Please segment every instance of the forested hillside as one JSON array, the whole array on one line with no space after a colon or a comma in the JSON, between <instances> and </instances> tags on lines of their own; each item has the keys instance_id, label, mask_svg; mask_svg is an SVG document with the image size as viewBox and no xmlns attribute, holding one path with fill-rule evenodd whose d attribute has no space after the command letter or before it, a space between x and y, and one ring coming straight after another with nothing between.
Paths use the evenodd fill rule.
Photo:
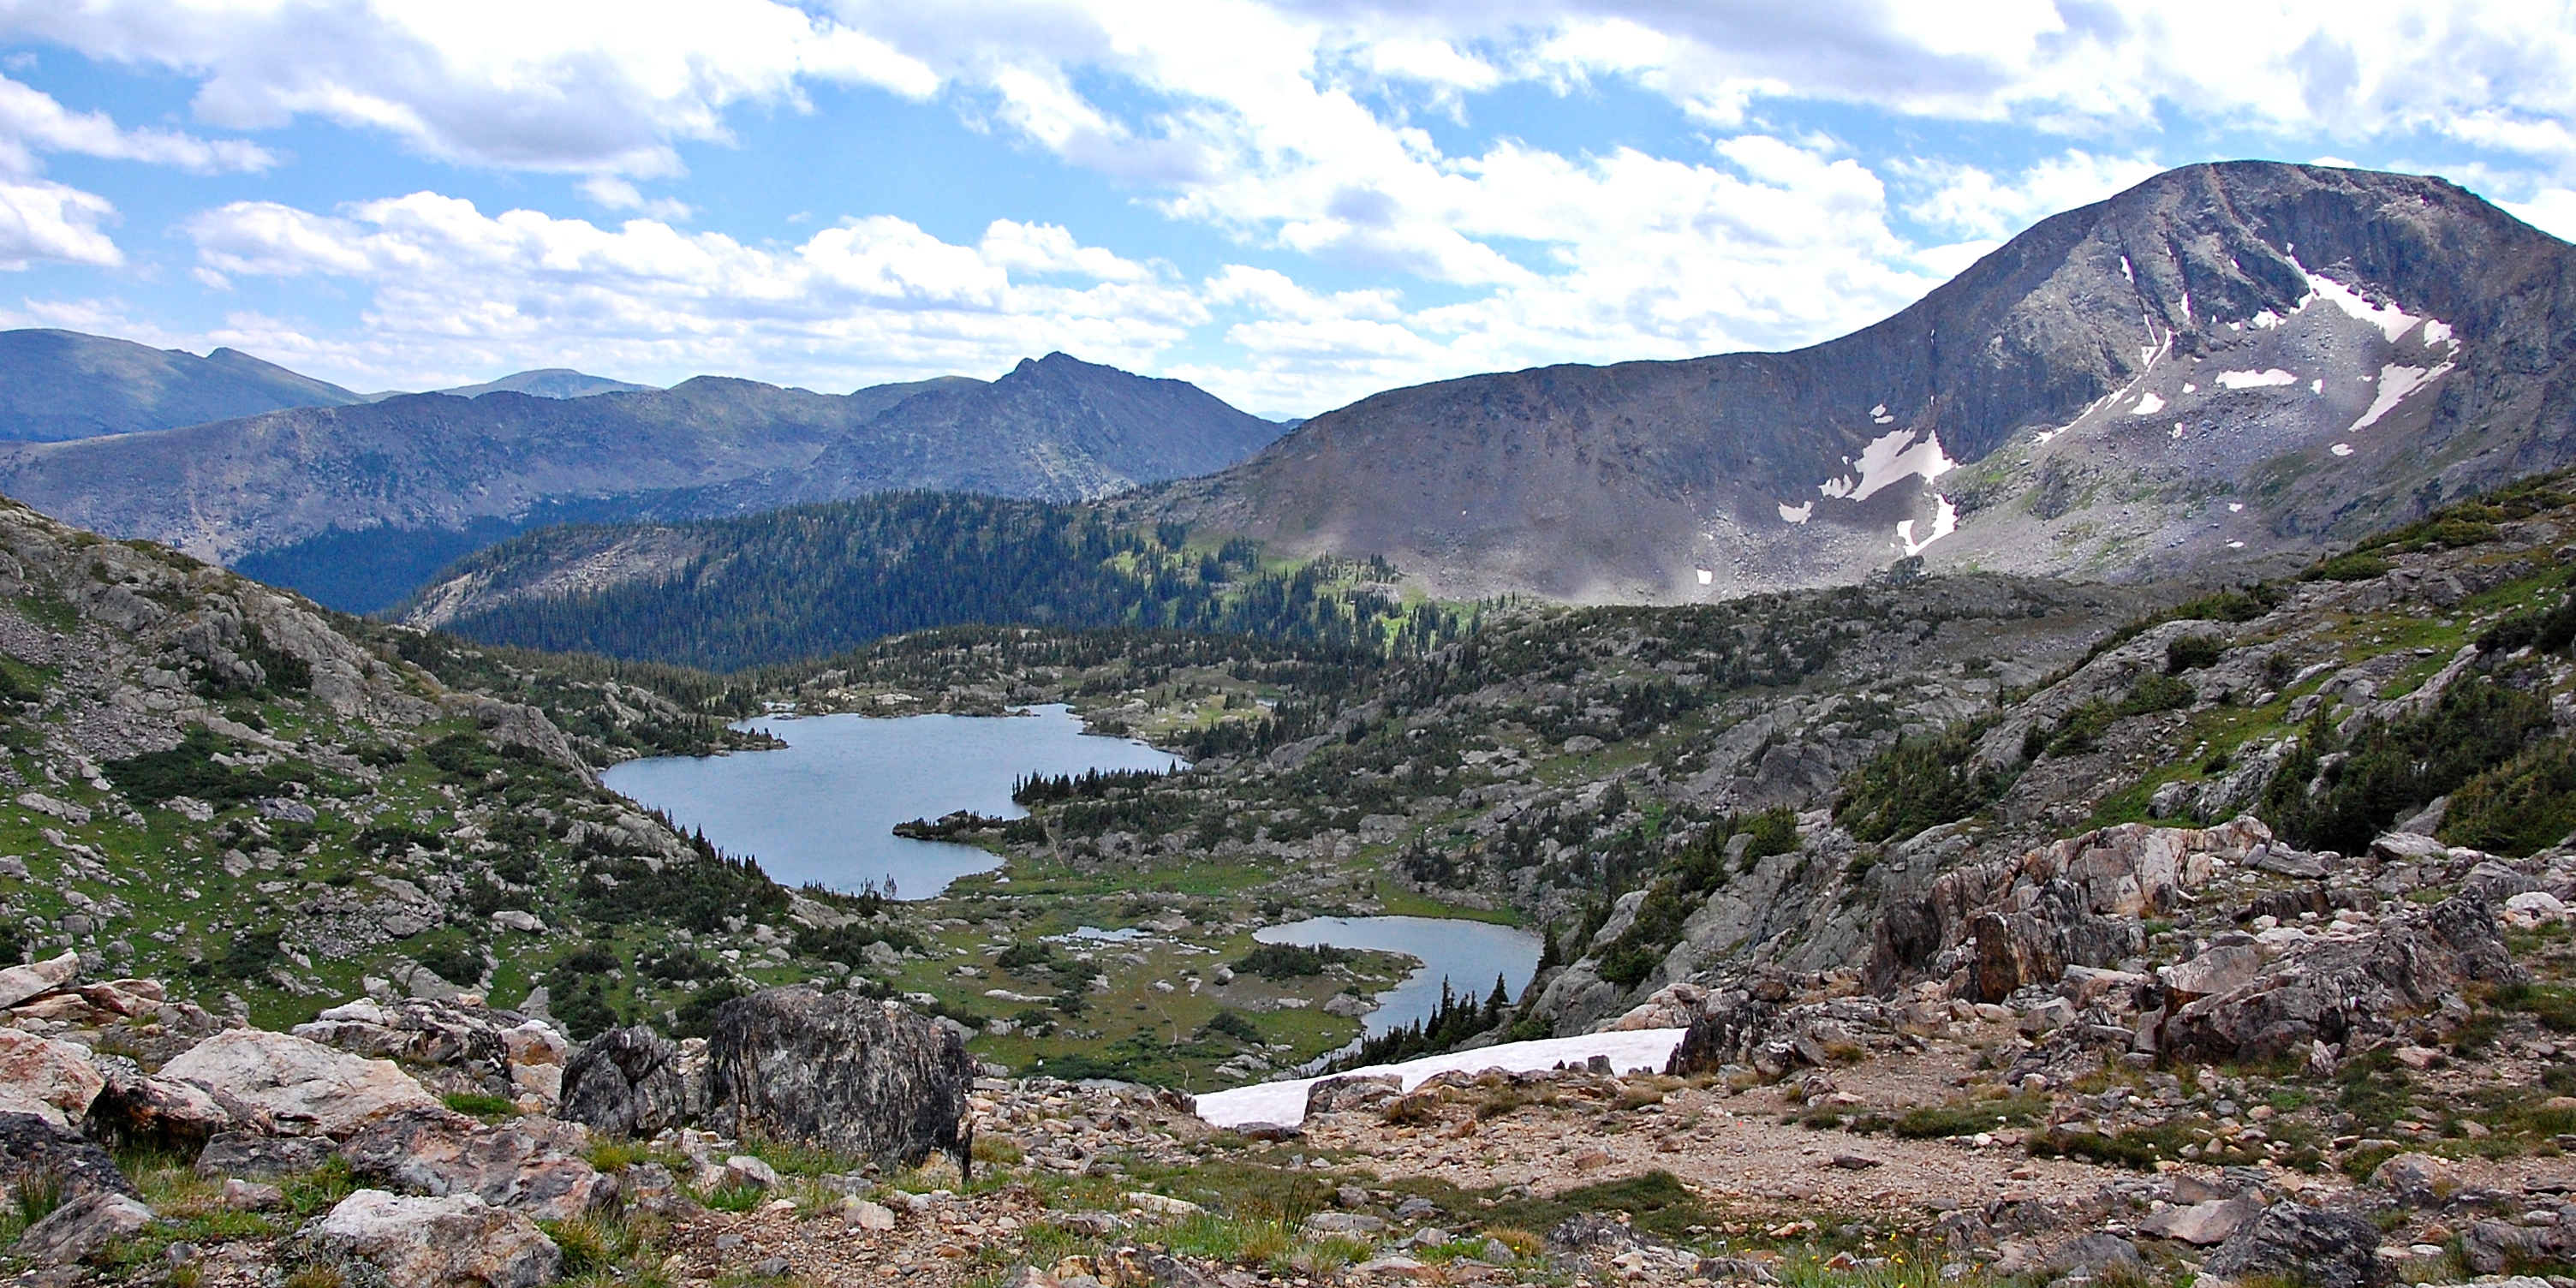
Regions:
<instances>
[{"instance_id":1,"label":"forested hillside","mask_svg":"<svg viewBox=\"0 0 2576 1288\"><path fill-rule=\"evenodd\" d=\"M1418 649L1456 634L1462 622L1455 610L1401 603L1390 585L1397 572L1379 560L1265 564L1253 543L1194 541L1182 525L1129 523L1114 511L955 494L914 493L799 507L742 518L673 525L588 525L530 533L461 561L402 614L408 620L494 643L731 670L836 654L886 636L941 626L980 624L1185 631L1291 639L1371 651Z\"/></svg>"}]
</instances>

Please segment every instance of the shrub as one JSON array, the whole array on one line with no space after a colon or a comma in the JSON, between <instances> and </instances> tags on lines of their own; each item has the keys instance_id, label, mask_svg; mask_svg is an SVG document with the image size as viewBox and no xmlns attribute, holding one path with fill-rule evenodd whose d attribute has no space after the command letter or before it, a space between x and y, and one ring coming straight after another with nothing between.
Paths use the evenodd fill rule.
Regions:
<instances>
[{"instance_id":1,"label":"shrub","mask_svg":"<svg viewBox=\"0 0 2576 1288\"><path fill-rule=\"evenodd\" d=\"M1973 764L1976 745L1983 724L1957 724L1935 738L1900 741L1862 765L1846 782L1843 794L1834 807L1834 818L1865 843L1909 838L1931 827L1967 818L2001 796L2012 780L2005 773Z\"/></svg>"},{"instance_id":2,"label":"shrub","mask_svg":"<svg viewBox=\"0 0 2576 1288\"><path fill-rule=\"evenodd\" d=\"M1308 946L1273 944L1260 944L1232 967L1239 972L1251 973L1274 982L1319 975L1327 965L1348 961L1353 956L1349 951L1331 946Z\"/></svg>"},{"instance_id":3,"label":"shrub","mask_svg":"<svg viewBox=\"0 0 2576 1288\"><path fill-rule=\"evenodd\" d=\"M2558 736L2533 745L2502 765L2483 771L2453 791L2440 832L2444 842L2519 857L2552 846L2576 830L2576 739Z\"/></svg>"},{"instance_id":4,"label":"shrub","mask_svg":"<svg viewBox=\"0 0 2576 1288\"><path fill-rule=\"evenodd\" d=\"M2428 713L2402 721L2366 725L2345 744L2319 713L2267 786L2259 811L2283 837L2304 848L2358 852L2389 823L2518 755L2528 735L2551 724L2549 701L2488 675L2455 682ZM2339 750L2346 757L2326 770L2324 757ZM2499 817L2488 809L2480 819Z\"/></svg>"},{"instance_id":5,"label":"shrub","mask_svg":"<svg viewBox=\"0 0 2576 1288\"><path fill-rule=\"evenodd\" d=\"M2353 581L2368 580L2385 574L2392 567L2386 559L2375 554L2360 552L2350 552L2323 560L2302 573L2302 580L2320 580Z\"/></svg>"},{"instance_id":6,"label":"shrub","mask_svg":"<svg viewBox=\"0 0 2576 1288\"><path fill-rule=\"evenodd\" d=\"M2185 671L2213 665L2220 660L2224 652L2224 644L2216 636L2188 635L2175 638L2167 646L2167 675L2178 675Z\"/></svg>"}]
</instances>

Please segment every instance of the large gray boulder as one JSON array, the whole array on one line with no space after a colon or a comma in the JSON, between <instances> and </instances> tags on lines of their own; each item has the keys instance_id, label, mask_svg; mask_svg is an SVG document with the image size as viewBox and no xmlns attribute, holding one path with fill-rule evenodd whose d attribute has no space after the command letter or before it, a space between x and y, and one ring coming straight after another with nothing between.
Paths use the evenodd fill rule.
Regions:
<instances>
[{"instance_id":1,"label":"large gray boulder","mask_svg":"<svg viewBox=\"0 0 2576 1288\"><path fill-rule=\"evenodd\" d=\"M440 1108L396 1113L365 1126L343 1145L341 1154L357 1177L407 1192L432 1196L471 1193L492 1206L518 1211L540 1220L570 1220L612 1201L616 1185L581 1157L586 1135L578 1125L534 1118L494 1127Z\"/></svg>"},{"instance_id":2,"label":"large gray boulder","mask_svg":"<svg viewBox=\"0 0 2576 1288\"><path fill-rule=\"evenodd\" d=\"M83 1118L106 1082L86 1047L6 1027L0 1027L0 1111L35 1114L58 1126L70 1126Z\"/></svg>"},{"instance_id":3,"label":"large gray boulder","mask_svg":"<svg viewBox=\"0 0 2576 1288\"><path fill-rule=\"evenodd\" d=\"M2252 1276L2296 1281L2314 1288L2370 1288L2387 1280L2389 1270L2376 1254L2381 1235L2371 1220L2346 1212L2334 1212L2286 1202L2269 1207L2230 1236L2203 1264L2203 1273L2237 1281Z\"/></svg>"},{"instance_id":4,"label":"large gray boulder","mask_svg":"<svg viewBox=\"0 0 2576 1288\"><path fill-rule=\"evenodd\" d=\"M664 1129L696 1121L707 1108L707 1049L702 1039L676 1043L640 1026L606 1032L584 1045L563 1067L558 1116L612 1137L650 1136Z\"/></svg>"},{"instance_id":5,"label":"large gray boulder","mask_svg":"<svg viewBox=\"0 0 2576 1288\"><path fill-rule=\"evenodd\" d=\"M36 1114L0 1112L0 1191L14 1192L18 1185L48 1176L58 1179L67 1195L104 1192L138 1197L138 1192L104 1149Z\"/></svg>"},{"instance_id":6,"label":"large gray boulder","mask_svg":"<svg viewBox=\"0 0 2576 1288\"><path fill-rule=\"evenodd\" d=\"M2359 940L2327 941L2292 949L2269 963L2250 980L2224 992L2191 1000L2164 1020L2162 1049L2169 1058L2208 1062L2262 1060L2306 1053L2314 1042L2339 1043L2392 1037L2397 1024L2438 1004L2441 998L2474 981L2502 985L2522 978L2505 947L2493 907L2475 895L2463 893L2433 907L2388 918Z\"/></svg>"},{"instance_id":7,"label":"large gray boulder","mask_svg":"<svg viewBox=\"0 0 2576 1288\"><path fill-rule=\"evenodd\" d=\"M390 1060L360 1058L294 1035L236 1028L210 1037L165 1065L159 1076L198 1084L220 1099L237 1100L257 1109L283 1134L316 1134L343 1138L376 1118L407 1109L435 1107L440 1103Z\"/></svg>"},{"instance_id":8,"label":"large gray boulder","mask_svg":"<svg viewBox=\"0 0 2576 1288\"><path fill-rule=\"evenodd\" d=\"M975 1069L959 1036L899 1005L801 987L770 989L727 1004L718 1011L709 1045L710 1122L729 1133L803 1143L891 1166L917 1165L935 1151L952 1155L963 1173L969 1166L971 1131L966 1112Z\"/></svg>"},{"instance_id":9,"label":"large gray boulder","mask_svg":"<svg viewBox=\"0 0 2576 1288\"><path fill-rule=\"evenodd\" d=\"M365 1271L350 1278L391 1288L538 1288L562 1277L562 1252L527 1215L487 1205L471 1193L434 1197L402 1197L379 1190L360 1189L299 1232L289 1258L297 1262Z\"/></svg>"}]
</instances>

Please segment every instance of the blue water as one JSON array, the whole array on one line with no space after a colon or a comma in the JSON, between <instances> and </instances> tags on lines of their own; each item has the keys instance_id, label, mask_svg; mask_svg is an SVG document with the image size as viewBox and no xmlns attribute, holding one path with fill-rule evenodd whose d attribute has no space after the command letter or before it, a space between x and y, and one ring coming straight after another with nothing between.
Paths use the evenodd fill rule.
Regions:
<instances>
[{"instance_id":1,"label":"blue water","mask_svg":"<svg viewBox=\"0 0 2576 1288\"><path fill-rule=\"evenodd\" d=\"M603 773L605 785L638 803L666 811L683 829L700 829L727 854L754 856L773 879L792 887L809 881L853 893L869 883L907 899L930 898L958 877L998 867L997 858L975 847L895 837L893 825L963 809L998 818L1026 816L1009 798L1013 779L1033 773L1051 775L1122 769L1171 770L1184 762L1135 740L1087 735L1066 707L1052 704L1007 717L918 716L887 719L848 715L748 720L741 727L761 729L789 743L786 749L701 758L675 757L629 761Z\"/></svg>"},{"instance_id":2,"label":"blue water","mask_svg":"<svg viewBox=\"0 0 2576 1288\"><path fill-rule=\"evenodd\" d=\"M1408 955L1426 963L1395 988L1378 994L1380 1006L1364 1019L1365 1032L1372 1037L1431 1016L1437 1008L1444 978L1459 992L1480 1002L1491 992L1498 974L1503 977L1510 997L1516 1002L1534 972L1541 949L1540 937L1530 932L1482 922L1402 916L1324 917L1262 928L1254 936L1258 942L1393 952Z\"/></svg>"}]
</instances>

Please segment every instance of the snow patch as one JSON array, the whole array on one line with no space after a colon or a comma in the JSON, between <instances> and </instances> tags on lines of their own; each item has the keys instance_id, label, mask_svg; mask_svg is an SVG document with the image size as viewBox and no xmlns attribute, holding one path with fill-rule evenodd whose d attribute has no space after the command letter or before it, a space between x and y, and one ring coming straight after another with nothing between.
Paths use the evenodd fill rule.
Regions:
<instances>
[{"instance_id":1,"label":"snow patch","mask_svg":"<svg viewBox=\"0 0 2576 1288\"><path fill-rule=\"evenodd\" d=\"M1884 403L1880 403L1872 408L1869 414L1874 423L1884 425L1892 423L1895 418Z\"/></svg>"},{"instance_id":2,"label":"snow patch","mask_svg":"<svg viewBox=\"0 0 2576 1288\"><path fill-rule=\"evenodd\" d=\"M1913 536L1915 520L1910 519L1902 521L1895 528L1907 556L1916 555L1937 541L1955 532L1957 525L1957 513L1954 505L1948 498L1936 494L1937 511L1932 531L1918 543Z\"/></svg>"},{"instance_id":3,"label":"snow patch","mask_svg":"<svg viewBox=\"0 0 2576 1288\"><path fill-rule=\"evenodd\" d=\"M2245 323L2258 329L2270 329L2280 326L2284 319L2277 313L2267 307Z\"/></svg>"},{"instance_id":4,"label":"snow patch","mask_svg":"<svg viewBox=\"0 0 2576 1288\"><path fill-rule=\"evenodd\" d=\"M1394 1075L1408 1092L1436 1074L1447 1072L1479 1073L1484 1071L1531 1072L1550 1070L1561 1064L1581 1065L1595 1055L1606 1057L1615 1071L1626 1072L1641 1068L1662 1071L1687 1029L1673 1028L1611 1032L1502 1044L1476 1050L1446 1053L1391 1065L1366 1066L1329 1077ZM1266 1083L1200 1095L1195 1101L1197 1115L1215 1127L1236 1127L1257 1122L1294 1126L1303 1121L1307 1092L1323 1076Z\"/></svg>"},{"instance_id":5,"label":"snow patch","mask_svg":"<svg viewBox=\"0 0 2576 1288\"><path fill-rule=\"evenodd\" d=\"M1848 476L1834 478L1819 485L1819 492L1827 498L1861 500L1905 478L1918 476L1928 482L1955 468L1957 463L1947 458L1938 441L1937 432L1928 433L1916 444L1916 430L1896 430L1872 440L1856 463L1861 475L1856 483Z\"/></svg>"},{"instance_id":6,"label":"snow patch","mask_svg":"<svg viewBox=\"0 0 2576 1288\"><path fill-rule=\"evenodd\" d=\"M2459 346L2450 324L2439 320L2429 320L2425 323L2422 339L2425 344L2444 344L2456 350Z\"/></svg>"},{"instance_id":7,"label":"snow patch","mask_svg":"<svg viewBox=\"0 0 2576 1288\"><path fill-rule=\"evenodd\" d=\"M2166 405L2163 399L2152 391L2142 393L2132 413L2136 416L2147 416L2155 414L2163 409Z\"/></svg>"},{"instance_id":8,"label":"snow patch","mask_svg":"<svg viewBox=\"0 0 2576 1288\"><path fill-rule=\"evenodd\" d=\"M2358 320L2377 326L2392 344L2424 319L2406 313L2395 305L2373 305L2349 288L2328 278L2309 274L2308 281L2313 297L2324 299Z\"/></svg>"},{"instance_id":9,"label":"snow patch","mask_svg":"<svg viewBox=\"0 0 2576 1288\"><path fill-rule=\"evenodd\" d=\"M2181 386L2181 392L2187 395L2197 392L2197 384L2187 382Z\"/></svg>"},{"instance_id":10,"label":"snow patch","mask_svg":"<svg viewBox=\"0 0 2576 1288\"><path fill-rule=\"evenodd\" d=\"M2298 379L2294 374L2277 368L2273 368L2259 372L2247 370L2241 371L2224 371L2215 377L2214 383L2229 390L2239 390L2263 387L2284 386L2297 383Z\"/></svg>"},{"instance_id":11,"label":"snow patch","mask_svg":"<svg viewBox=\"0 0 2576 1288\"><path fill-rule=\"evenodd\" d=\"M2334 443L2330 449L2331 453L2338 457L2348 457L2354 454L2354 450L2350 444L2344 443Z\"/></svg>"},{"instance_id":12,"label":"snow patch","mask_svg":"<svg viewBox=\"0 0 2576 1288\"><path fill-rule=\"evenodd\" d=\"M1777 507L1780 518L1787 523L1802 524L1808 521L1812 515L1816 504L1812 499L1795 506L1784 503L1778 503Z\"/></svg>"},{"instance_id":13,"label":"snow patch","mask_svg":"<svg viewBox=\"0 0 2576 1288\"><path fill-rule=\"evenodd\" d=\"M2358 432L2375 424L2405 398L2448 373L2456 365L2446 362L2429 369L2397 365L2384 366L2379 376L2377 395L2372 404L2347 432Z\"/></svg>"},{"instance_id":14,"label":"snow patch","mask_svg":"<svg viewBox=\"0 0 2576 1288\"><path fill-rule=\"evenodd\" d=\"M2184 439L2187 433L2187 426L2181 422L2175 422L2170 431L2170 437L2178 441Z\"/></svg>"},{"instance_id":15,"label":"snow patch","mask_svg":"<svg viewBox=\"0 0 2576 1288\"><path fill-rule=\"evenodd\" d=\"M2244 508L2243 503L2229 503L2227 508L2232 513L2241 513Z\"/></svg>"},{"instance_id":16,"label":"snow patch","mask_svg":"<svg viewBox=\"0 0 2576 1288\"><path fill-rule=\"evenodd\" d=\"M2244 548L2246 543L2241 540L2232 540L2226 543L2227 548L2240 550Z\"/></svg>"}]
</instances>

